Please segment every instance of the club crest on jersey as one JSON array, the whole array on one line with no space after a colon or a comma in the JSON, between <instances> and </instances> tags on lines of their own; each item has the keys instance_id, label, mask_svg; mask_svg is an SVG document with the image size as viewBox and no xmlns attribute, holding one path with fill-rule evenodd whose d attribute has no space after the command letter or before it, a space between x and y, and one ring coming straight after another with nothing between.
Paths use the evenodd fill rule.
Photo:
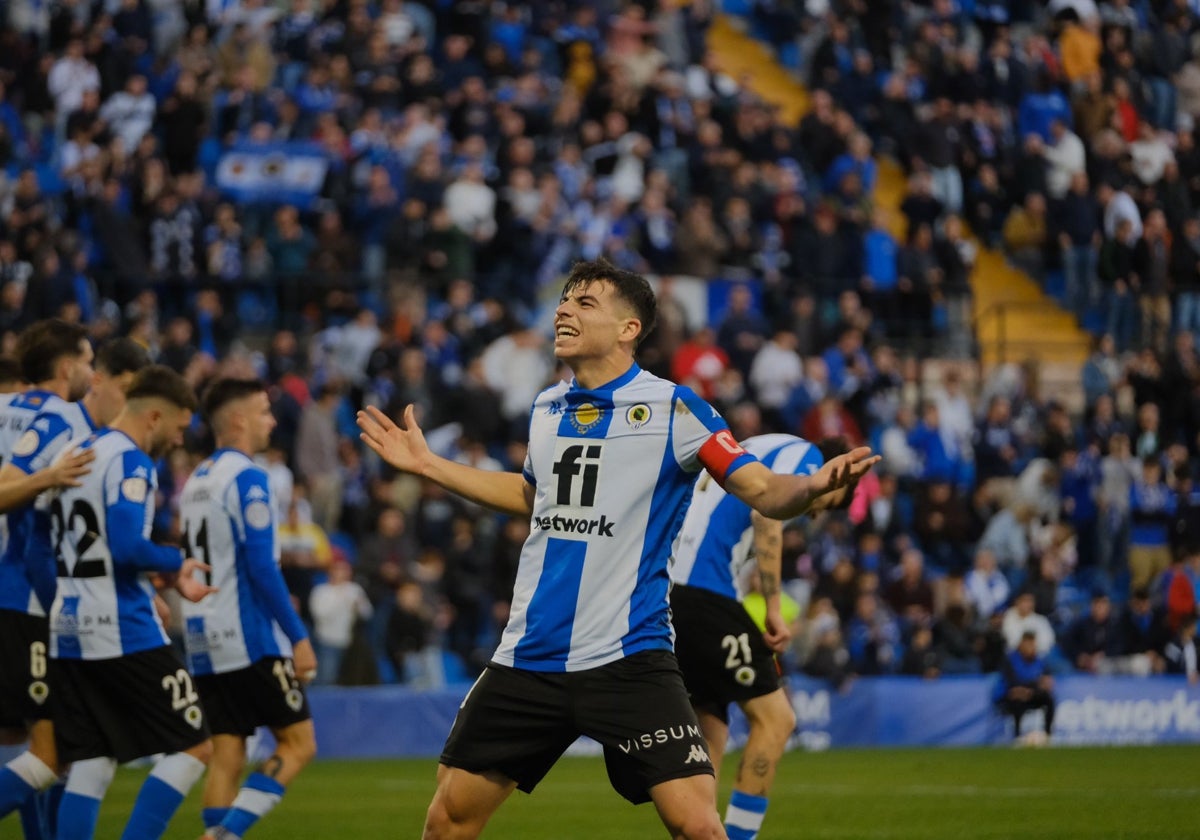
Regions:
<instances>
[{"instance_id":1,"label":"club crest on jersey","mask_svg":"<svg viewBox=\"0 0 1200 840\"><path fill-rule=\"evenodd\" d=\"M120 486L122 496L132 502L140 504L144 502L148 494L148 483L146 479L142 477L134 476L123 480Z\"/></svg>"},{"instance_id":2,"label":"club crest on jersey","mask_svg":"<svg viewBox=\"0 0 1200 840\"><path fill-rule=\"evenodd\" d=\"M578 432L584 433L600 421L602 414L601 409L593 403L587 402L576 406L569 416L570 423Z\"/></svg>"},{"instance_id":3,"label":"club crest on jersey","mask_svg":"<svg viewBox=\"0 0 1200 840\"><path fill-rule=\"evenodd\" d=\"M626 423L633 429L638 429L644 426L650 419L652 415L652 411L649 405L642 403L630 407L626 412L625 417Z\"/></svg>"},{"instance_id":4,"label":"club crest on jersey","mask_svg":"<svg viewBox=\"0 0 1200 840\"><path fill-rule=\"evenodd\" d=\"M256 500L251 502L245 507L244 516L247 525L253 529L260 530L267 528L271 523L271 513L270 508L264 501Z\"/></svg>"},{"instance_id":5,"label":"club crest on jersey","mask_svg":"<svg viewBox=\"0 0 1200 840\"><path fill-rule=\"evenodd\" d=\"M13 448L13 455L23 457L33 454L37 450L40 440L38 433L33 429L29 429L18 439Z\"/></svg>"}]
</instances>

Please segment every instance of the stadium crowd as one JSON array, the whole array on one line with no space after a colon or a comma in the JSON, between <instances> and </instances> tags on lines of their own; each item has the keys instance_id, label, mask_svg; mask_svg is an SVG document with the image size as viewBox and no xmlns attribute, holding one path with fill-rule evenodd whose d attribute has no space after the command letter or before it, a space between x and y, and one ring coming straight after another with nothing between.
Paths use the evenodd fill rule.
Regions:
<instances>
[{"instance_id":1,"label":"stadium crowd","mask_svg":"<svg viewBox=\"0 0 1200 840\"><path fill-rule=\"evenodd\" d=\"M784 576L802 611L791 666L819 675L993 671L1028 628L1058 670L1143 673L1181 666L1164 653L1200 593L1200 491L1193 490L1200 423L1200 154L1194 142L1200 95L1196 4L1183 0L755 1L740 11L811 88L812 108L796 127L719 67L704 38L716 12L710 2L430 2L375 0L6 1L0 39L0 323L7 349L22 326L51 314L87 323L95 340L128 333L199 387L219 372L261 375L270 385L278 426L267 461L280 512L284 575L313 632L324 679L434 684L485 661L503 624L526 522L496 517L364 456L353 420L359 405L416 406L435 447L474 465L521 469L530 400L557 373L539 314L572 260L598 258L661 278L660 325L641 350L642 367L692 386L729 418L738 437L774 430L872 443L886 458L848 512L789 527ZM969 275L979 245L967 228L1050 288L1099 338L1081 374L1085 412L1075 415L1040 387L1036 360L974 377ZM281 150L317 147L329 168L319 186L287 203L248 194L228 150ZM908 172L907 239L898 241L873 201L878 153L894 156ZM738 281L720 318L693 326L672 294L671 277ZM196 428L196 446L171 457L162 532L204 435ZM928 358L952 360L929 388Z\"/></svg>"}]
</instances>

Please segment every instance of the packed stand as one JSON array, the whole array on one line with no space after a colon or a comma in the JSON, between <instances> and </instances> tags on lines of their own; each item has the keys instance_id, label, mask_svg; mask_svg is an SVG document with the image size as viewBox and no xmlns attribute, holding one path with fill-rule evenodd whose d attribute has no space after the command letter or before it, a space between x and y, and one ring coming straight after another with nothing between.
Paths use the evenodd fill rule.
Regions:
<instances>
[{"instance_id":1,"label":"packed stand","mask_svg":"<svg viewBox=\"0 0 1200 840\"><path fill-rule=\"evenodd\" d=\"M1071 290L1105 275L1099 210L1087 237L1025 236L1021 231L1076 217L1056 203L1103 201L1105 178L1124 178L1109 200L1126 217L1148 198L1190 193L1128 186L1137 170L1121 148L1095 141L1068 106L1059 126L1043 103L1116 99L1119 80L1142 67L1132 52L1103 60L1099 93L1066 77L1059 24L1017 2L973 4L832 3L826 14L766 3L747 11L795 56L812 89L812 110L796 128L718 69L703 40L714 10L706 3L612 5L339 2L123 3L10 4L0 57L2 151L9 169L0 252L0 327L8 332L52 313L88 321L96 338L126 331L199 386L221 370L256 372L270 383L279 426L266 461L278 499L284 572L317 644L323 679L432 685L467 674L488 657L504 621L526 523L493 516L424 482L384 470L358 446L353 410L364 403L416 408L434 446L476 466L521 469L529 401L557 372L539 317L573 259L599 257L660 277L660 325L642 350L642 366L690 385L724 412L739 436L774 430L870 442L885 454L885 475L864 485L850 514L788 529L787 578L805 613L791 665L824 676L993 670L1029 624L1060 668L1160 670L1179 616L1194 610L1198 561L1170 564L1169 538L1197 505L1184 481L1198 428L1190 402L1163 399L1195 388L1200 372L1189 340L1171 339L1170 353L1122 354L1142 341L1135 329L1102 343L1084 371L1088 411L1081 419L1043 397L1035 365L1003 368L977 383L967 362L928 388L927 354L965 361L972 352L968 274L976 250L965 223L986 241L1009 241L1013 262L1050 277L1062 259ZM907 241L898 243L872 200L881 150L910 169ZM692 321L673 278L736 280L722 314L703 325ZM1074 124L1093 178L1054 194L1054 150ZM1138 38L1172 31L1125 4L1114 4ZM1165 113L1152 96L1131 109L1139 125ZM1132 266L1158 252L1149 243L1117 255ZM169 471L182 480L198 455L178 452ZM317 167L283 177L278 153ZM1105 609L1092 590L1108 593L1112 618L1083 625ZM1173 142L1180 173L1185 165L1185 130ZM262 194L255 172L288 192ZM1138 242L1156 229L1147 205ZM1021 126L1045 126L1040 147Z\"/></svg>"}]
</instances>

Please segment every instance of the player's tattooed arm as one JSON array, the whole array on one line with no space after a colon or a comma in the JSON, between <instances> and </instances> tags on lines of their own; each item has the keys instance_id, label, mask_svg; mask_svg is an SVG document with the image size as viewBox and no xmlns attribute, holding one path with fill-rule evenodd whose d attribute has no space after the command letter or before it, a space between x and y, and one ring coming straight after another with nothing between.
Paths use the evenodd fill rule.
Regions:
<instances>
[{"instance_id":1,"label":"player's tattooed arm","mask_svg":"<svg viewBox=\"0 0 1200 840\"><path fill-rule=\"evenodd\" d=\"M778 577L775 573L760 570L760 585L764 598L768 598L780 595L780 585Z\"/></svg>"},{"instance_id":2,"label":"player's tattooed arm","mask_svg":"<svg viewBox=\"0 0 1200 840\"><path fill-rule=\"evenodd\" d=\"M753 546L758 570L761 593L766 607L764 640L769 647L777 652L785 650L791 639L791 631L781 613L781 598L782 544L783 522L752 512Z\"/></svg>"}]
</instances>

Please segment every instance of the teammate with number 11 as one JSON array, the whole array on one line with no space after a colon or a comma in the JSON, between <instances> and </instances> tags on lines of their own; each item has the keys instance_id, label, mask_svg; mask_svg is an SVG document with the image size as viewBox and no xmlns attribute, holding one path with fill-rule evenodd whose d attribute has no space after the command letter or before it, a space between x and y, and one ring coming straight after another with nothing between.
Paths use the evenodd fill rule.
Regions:
<instances>
[{"instance_id":1,"label":"teammate with number 11","mask_svg":"<svg viewBox=\"0 0 1200 840\"><path fill-rule=\"evenodd\" d=\"M267 448L275 422L264 386L256 380L226 379L215 382L204 395L203 408L219 448L187 479L181 498L182 529L190 553L210 566L217 592L197 603L184 605L188 662L209 718L215 748L204 793L205 837L238 840L281 799L286 786L315 755L316 747L311 715L296 672L306 681L315 677L316 659L304 625L293 608L279 566L279 547L267 474L251 458ZM246 759L246 739L261 725L270 727L278 745L273 755L237 789Z\"/></svg>"}]
</instances>

